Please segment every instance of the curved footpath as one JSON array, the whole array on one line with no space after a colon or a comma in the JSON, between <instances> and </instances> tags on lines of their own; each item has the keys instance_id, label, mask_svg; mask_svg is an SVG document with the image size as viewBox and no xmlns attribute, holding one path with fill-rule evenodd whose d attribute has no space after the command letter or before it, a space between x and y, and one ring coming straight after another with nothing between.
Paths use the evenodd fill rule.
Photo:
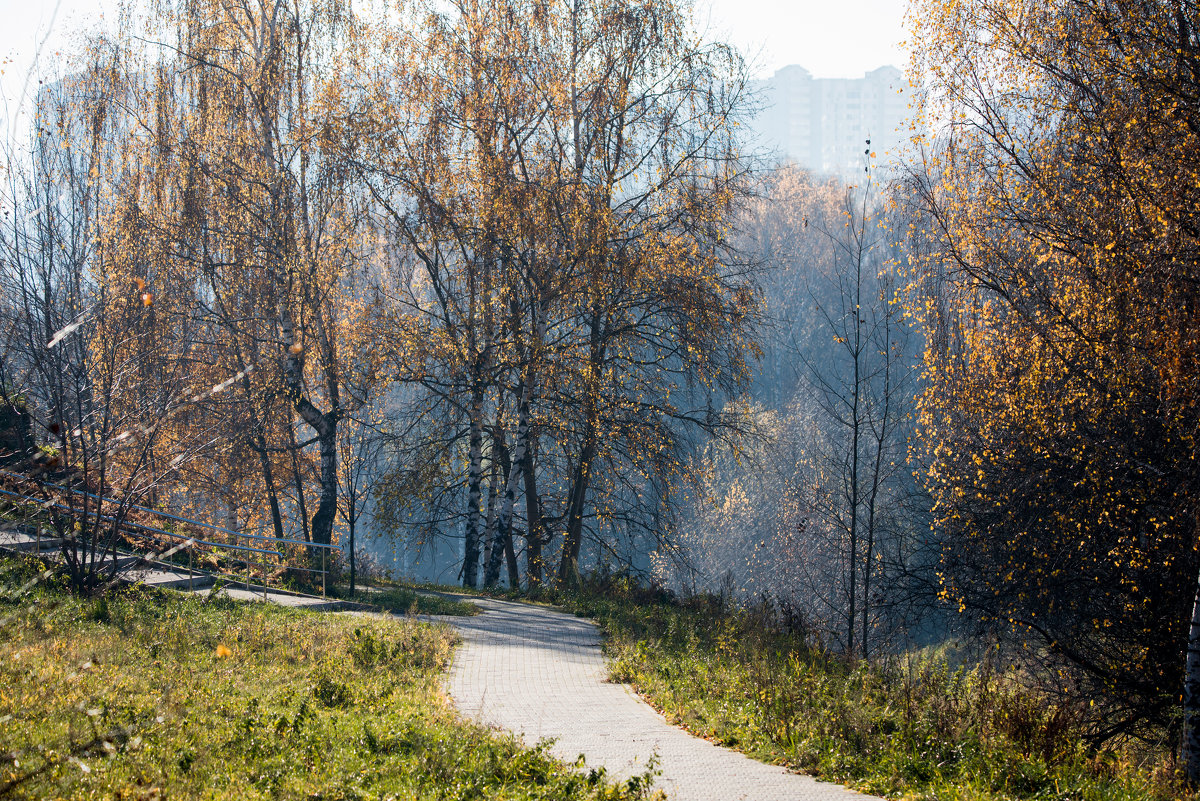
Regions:
<instances>
[{"instance_id":1,"label":"curved footpath","mask_svg":"<svg viewBox=\"0 0 1200 801\"><path fill-rule=\"evenodd\" d=\"M664 789L672 801L873 801L870 796L753 760L674 727L625 685L609 683L598 628L592 623L553 609L516 602L455 596L479 605L484 611L475 617L440 617L459 631L464 641L456 653L448 679L448 690L464 716L520 734L528 745L552 738L551 753L569 762L584 754L589 767L604 766L610 777L622 779L645 772L653 754L659 756L654 787Z\"/></svg>"},{"instance_id":2,"label":"curved footpath","mask_svg":"<svg viewBox=\"0 0 1200 801\"><path fill-rule=\"evenodd\" d=\"M484 611L473 617L427 616L454 626L465 640L456 651L447 682L449 692L464 716L520 734L528 745L550 738L552 754L570 763L582 754L590 767L603 766L611 778L622 779L645 773L654 754L658 759L654 787L664 789L672 801L880 801L853 791L756 761L675 728L624 685L609 683L596 625L563 612L536 605L470 596L449 596L478 605ZM145 583L209 593L214 576L147 566L131 577ZM260 588L220 590L240 599L335 610L340 604L323 599L275 592ZM42 541L27 534L7 535L0 531L0 548L41 551ZM348 614L378 614L354 610Z\"/></svg>"}]
</instances>

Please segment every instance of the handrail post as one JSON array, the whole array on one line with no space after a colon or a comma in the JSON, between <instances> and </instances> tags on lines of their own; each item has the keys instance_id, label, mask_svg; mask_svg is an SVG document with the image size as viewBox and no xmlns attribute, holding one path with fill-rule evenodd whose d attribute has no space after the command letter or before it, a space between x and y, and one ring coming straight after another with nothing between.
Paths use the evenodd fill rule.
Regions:
<instances>
[{"instance_id":1,"label":"handrail post","mask_svg":"<svg viewBox=\"0 0 1200 801\"><path fill-rule=\"evenodd\" d=\"M263 600L265 604L268 600L267 583L267 578L269 567L269 557L265 554L261 556L264 568L263 586ZM260 523L256 530L261 537L263 530L263 525ZM279 547L277 543L275 547Z\"/></svg>"},{"instance_id":2,"label":"handrail post","mask_svg":"<svg viewBox=\"0 0 1200 801\"><path fill-rule=\"evenodd\" d=\"M326 597L326 549L321 547L322 559L322 598Z\"/></svg>"},{"instance_id":3,"label":"handrail post","mask_svg":"<svg viewBox=\"0 0 1200 801\"><path fill-rule=\"evenodd\" d=\"M194 542L188 549L189 564L188 566L189 572L188 589L189 593L193 591L193 572L194 550Z\"/></svg>"}]
</instances>

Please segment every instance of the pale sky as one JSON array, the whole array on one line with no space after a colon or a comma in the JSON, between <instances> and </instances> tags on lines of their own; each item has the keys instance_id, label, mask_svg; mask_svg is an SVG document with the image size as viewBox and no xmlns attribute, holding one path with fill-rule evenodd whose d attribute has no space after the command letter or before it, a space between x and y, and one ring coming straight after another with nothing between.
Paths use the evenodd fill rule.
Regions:
<instances>
[{"instance_id":1,"label":"pale sky","mask_svg":"<svg viewBox=\"0 0 1200 801\"><path fill-rule=\"evenodd\" d=\"M907 52L898 45L905 35L902 24L906 0L697 0L697 22L708 25L710 36L730 41L741 49L762 78L789 64L801 64L817 77L860 77L863 73L888 63L903 69L907 66ZM20 94L39 46L45 38L42 64L56 53L70 55L73 31L113 22L117 4L114 0L0 0L0 63L5 74L0 77L0 94L5 102L0 107L0 117L6 117ZM36 91L36 78L28 93Z\"/></svg>"},{"instance_id":2,"label":"pale sky","mask_svg":"<svg viewBox=\"0 0 1200 801\"><path fill-rule=\"evenodd\" d=\"M738 47L756 69L757 77L765 77L784 66L798 63L819 78L855 78L887 63L906 71L908 54L899 44L905 37L903 22L906 0L696 0L697 19L702 25L708 19L713 37L727 40Z\"/></svg>"}]
</instances>

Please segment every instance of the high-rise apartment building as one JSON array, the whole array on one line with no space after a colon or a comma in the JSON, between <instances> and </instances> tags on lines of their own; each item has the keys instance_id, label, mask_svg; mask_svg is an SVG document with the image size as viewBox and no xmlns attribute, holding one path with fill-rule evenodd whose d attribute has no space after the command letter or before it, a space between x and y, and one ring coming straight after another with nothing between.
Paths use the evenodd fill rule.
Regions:
<instances>
[{"instance_id":1,"label":"high-rise apartment building","mask_svg":"<svg viewBox=\"0 0 1200 801\"><path fill-rule=\"evenodd\" d=\"M869 72L861 79L816 79L803 67L792 65L778 70L774 76L758 83L763 107L752 124L761 146L814 172L838 176L848 181L855 181L863 174L865 141L871 139L870 149L878 154L877 163L884 168L898 157L899 147L906 138L903 130L906 108L905 85L900 70L888 65Z\"/></svg>"}]
</instances>

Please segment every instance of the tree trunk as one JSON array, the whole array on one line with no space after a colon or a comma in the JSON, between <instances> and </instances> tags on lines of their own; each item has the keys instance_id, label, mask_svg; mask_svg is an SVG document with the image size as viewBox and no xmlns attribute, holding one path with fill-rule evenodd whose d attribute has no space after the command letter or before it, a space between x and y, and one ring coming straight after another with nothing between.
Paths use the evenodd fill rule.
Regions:
<instances>
[{"instance_id":1,"label":"tree trunk","mask_svg":"<svg viewBox=\"0 0 1200 801\"><path fill-rule=\"evenodd\" d=\"M356 520L356 516L353 511L353 503L352 505L348 520L350 580L349 592L352 598L356 589L356 554L355 550Z\"/></svg>"},{"instance_id":2,"label":"tree trunk","mask_svg":"<svg viewBox=\"0 0 1200 801\"><path fill-rule=\"evenodd\" d=\"M321 494L317 509L312 519L312 537L314 543L325 544L332 544L332 532L337 503L337 456L336 427L332 424L327 424L324 431L319 431L318 442L320 450L320 482Z\"/></svg>"},{"instance_id":3,"label":"tree trunk","mask_svg":"<svg viewBox=\"0 0 1200 801\"><path fill-rule=\"evenodd\" d=\"M260 456L260 464L262 471L270 509L274 536L278 539L283 539L285 535L283 528L282 516L268 451L265 437L260 433L254 437L255 448Z\"/></svg>"},{"instance_id":4,"label":"tree trunk","mask_svg":"<svg viewBox=\"0 0 1200 801\"><path fill-rule=\"evenodd\" d=\"M311 533L313 542L327 545L332 543L332 532L337 503L337 426L340 416L336 383L327 383L326 388L329 392L330 411L322 413L304 393L303 366L300 356L304 351L296 339L291 319L285 315L282 320L284 331L284 340L288 345L288 353L284 360L284 377L293 407L307 425L311 427L317 435L320 463L319 477L320 497L317 509L312 518Z\"/></svg>"},{"instance_id":5,"label":"tree trunk","mask_svg":"<svg viewBox=\"0 0 1200 801\"><path fill-rule=\"evenodd\" d=\"M536 476L534 469L533 448L529 447L526 451L523 473L525 488L527 527L527 543L526 548L527 580L531 588L542 584L543 566L542 550L544 539L543 524L541 518L540 502L536 484Z\"/></svg>"},{"instance_id":6,"label":"tree trunk","mask_svg":"<svg viewBox=\"0 0 1200 801\"><path fill-rule=\"evenodd\" d=\"M882 474L886 443L890 430L890 417L893 388L891 381L892 351L890 316L885 319L883 351L884 359L882 410L877 429L872 423L875 454L868 506L867 537L865 558L862 615L862 653L864 660L869 658L868 638L871 595L872 564L876 537L878 496L882 481ZM890 308L883 313L890 315Z\"/></svg>"},{"instance_id":7,"label":"tree trunk","mask_svg":"<svg viewBox=\"0 0 1200 801\"><path fill-rule=\"evenodd\" d=\"M478 579L482 484L483 388L477 383L472 392L470 415L470 457L468 483L468 511L464 550L463 571L463 585L470 588L476 587Z\"/></svg>"},{"instance_id":8,"label":"tree trunk","mask_svg":"<svg viewBox=\"0 0 1200 801\"><path fill-rule=\"evenodd\" d=\"M274 480L272 467L262 420L257 419L255 425L258 430L252 439L252 445L258 453L271 513L273 532L276 539L283 539L285 535L283 527L282 516ZM252 398L252 386L249 374L249 369L243 366L240 371L242 386L247 398ZM242 359L239 352L239 361L244 364Z\"/></svg>"},{"instance_id":9,"label":"tree trunk","mask_svg":"<svg viewBox=\"0 0 1200 801\"><path fill-rule=\"evenodd\" d=\"M515 589L519 588L520 584L519 568L515 552L514 539L511 530L504 539L504 549L508 573L509 584L510 588Z\"/></svg>"},{"instance_id":10,"label":"tree trunk","mask_svg":"<svg viewBox=\"0 0 1200 801\"><path fill-rule=\"evenodd\" d=\"M558 573L558 583L560 587L575 583L579 576L579 559L581 550L583 519L591 468L597 451L594 434L589 421L588 429L572 485L567 520L567 528Z\"/></svg>"},{"instance_id":11,"label":"tree trunk","mask_svg":"<svg viewBox=\"0 0 1200 801\"><path fill-rule=\"evenodd\" d=\"M1192 616L1187 647L1185 679L1183 695L1183 735L1181 753L1181 764L1187 781L1192 788L1200 787L1200 576L1198 576L1197 587Z\"/></svg>"},{"instance_id":12,"label":"tree trunk","mask_svg":"<svg viewBox=\"0 0 1200 801\"><path fill-rule=\"evenodd\" d=\"M558 585L562 587L575 582L579 577L579 559L582 541L583 518L592 465L597 453L597 443L599 380L603 370L605 351L603 341L600 309L594 305L592 309L590 324L589 364L590 374L583 401L584 432L579 461L572 484L567 515L567 526L564 538L558 573Z\"/></svg>"},{"instance_id":13,"label":"tree trunk","mask_svg":"<svg viewBox=\"0 0 1200 801\"><path fill-rule=\"evenodd\" d=\"M301 537L306 542L311 542L309 523L304 492L303 475L299 453L299 446L295 438L295 430L293 425L289 424L288 427L290 447L293 465L293 477L296 489L298 515L301 526Z\"/></svg>"},{"instance_id":14,"label":"tree trunk","mask_svg":"<svg viewBox=\"0 0 1200 801\"><path fill-rule=\"evenodd\" d=\"M861 406L862 394L862 346L863 319L861 315L863 257L860 247L856 260L854 308L848 311L854 316L854 344L851 353L853 364L853 380L851 413L850 493L849 569L849 605L847 619L847 655L852 658L855 652L856 592L858 544L860 448L859 444L862 426Z\"/></svg>"},{"instance_id":15,"label":"tree trunk","mask_svg":"<svg viewBox=\"0 0 1200 801\"><path fill-rule=\"evenodd\" d=\"M500 563L504 553L504 538L511 536L512 518L516 496L521 479L522 468L528 443L529 427L529 404L533 379L531 375L522 383L518 408L518 429L511 462L512 470L509 476L500 508L490 556L486 566L484 580L485 586L493 586L499 581Z\"/></svg>"},{"instance_id":16,"label":"tree trunk","mask_svg":"<svg viewBox=\"0 0 1200 801\"><path fill-rule=\"evenodd\" d=\"M496 530L499 508L501 501L501 488L507 485L510 472L510 461L503 431L497 426L493 435L492 462L490 469L488 505L484 532L482 536L483 546L483 565L490 563L493 543L497 541Z\"/></svg>"},{"instance_id":17,"label":"tree trunk","mask_svg":"<svg viewBox=\"0 0 1200 801\"><path fill-rule=\"evenodd\" d=\"M859 394L860 384L858 359L856 355L854 367L855 381L851 420L852 430L850 462L850 505L849 554L848 563L850 571L849 578L849 605L847 617L847 656L854 657L855 647L857 558L858 554L859 482L859 438L861 425L859 418Z\"/></svg>"}]
</instances>

